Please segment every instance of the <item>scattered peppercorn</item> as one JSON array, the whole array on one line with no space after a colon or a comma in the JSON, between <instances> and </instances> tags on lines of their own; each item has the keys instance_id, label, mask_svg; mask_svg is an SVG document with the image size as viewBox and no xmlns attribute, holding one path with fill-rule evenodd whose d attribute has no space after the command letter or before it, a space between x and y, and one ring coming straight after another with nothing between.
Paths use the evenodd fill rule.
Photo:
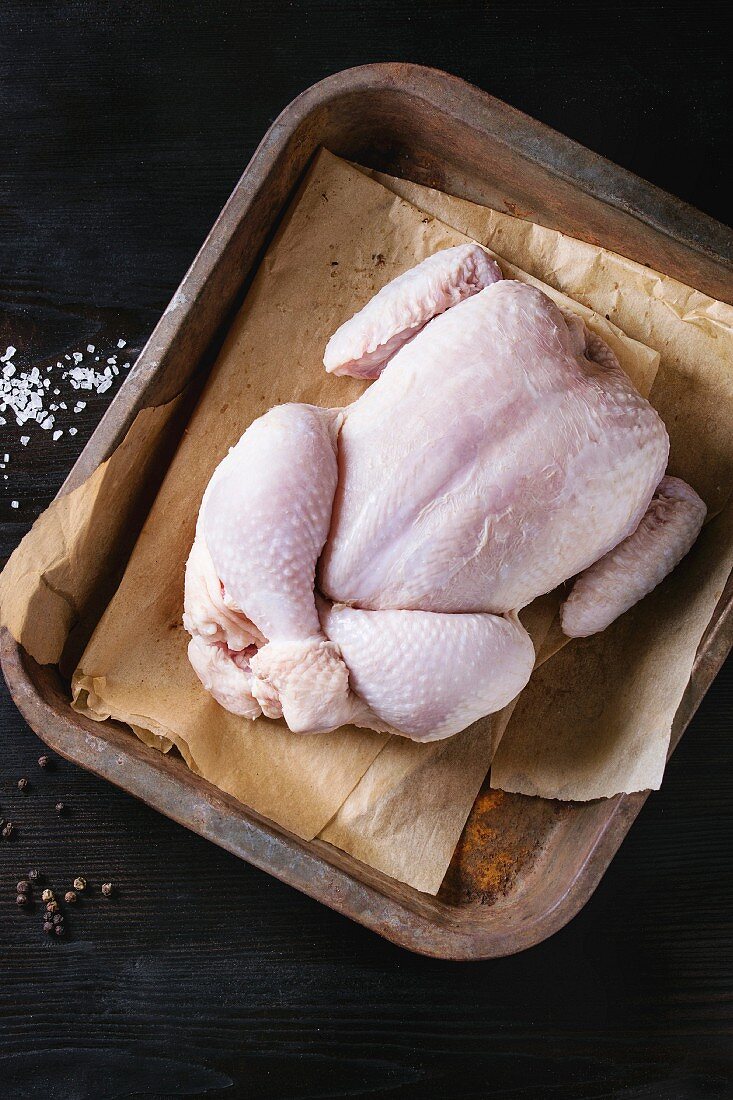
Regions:
<instances>
[{"instance_id":1,"label":"scattered peppercorn","mask_svg":"<svg viewBox=\"0 0 733 1100\"><path fill-rule=\"evenodd\" d=\"M21 880L17 883L16 890L18 894L26 894L30 893L31 889L30 883L26 880Z\"/></svg>"},{"instance_id":2,"label":"scattered peppercorn","mask_svg":"<svg viewBox=\"0 0 733 1100\"><path fill-rule=\"evenodd\" d=\"M42 768L46 768L51 764L49 757L45 755L38 758L38 765Z\"/></svg>"},{"instance_id":3,"label":"scattered peppercorn","mask_svg":"<svg viewBox=\"0 0 733 1100\"><path fill-rule=\"evenodd\" d=\"M56 936L60 937L64 936L65 932L64 925L62 924L57 924L53 926L53 931Z\"/></svg>"},{"instance_id":4,"label":"scattered peppercorn","mask_svg":"<svg viewBox=\"0 0 733 1100\"><path fill-rule=\"evenodd\" d=\"M104 896L108 898L112 896L114 892L114 886L111 882L107 882L102 884L101 891Z\"/></svg>"},{"instance_id":5,"label":"scattered peppercorn","mask_svg":"<svg viewBox=\"0 0 733 1100\"><path fill-rule=\"evenodd\" d=\"M31 869L28 873L28 879L33 883L37 883L42 877L40 873L37 869Z\"/></svg>"},{"instance_id":6,"label":"scattered peppercorn","mask_svg":"<svg viewBox=\"0 0 733 1100\"><path fill-rule=\"evenodd\" d=\"M66 805L62 802L58 802L55 807L57 813L62 814L66 811Z\"/></svg>"},{"instance_id":7,"label":"scattered peppercorn","mask_svg":"<svg viewBox=\"0 0 733 1100\"><path fill-rule=\"evenodd\" d=\"M9 821L5 823L2 829L2 836L6 839L12 838L15 832L15 828L12 822Z\"/></svg>"},{"instance_id":8,"label":"scattered peppercorn","mask_svg":"<svg viewBox=\"0 0 733 1100\"><path fill-rule=\"evenodd\" d=\"M78 892L82 892L86 889L87 883L85 878L79 876L74 879L73 884L74 890Z\"/></svg>"},{"instance_id":9,"label":"scattered peppercorn","mask_svg":"<svg viewBox=\"0 0 733 1100\"><path fill-rule=\"evenodd\" d=\"M16 898L16 904L22 907L30 905L30 899L28 895L24 893L19 893Z\"/></svg>"},{"instance_id":10,"label":"scattered peppercorn","mask_svg":"<svg viewBox=\"0 0 733 1100\"><path fill-rule=\"evenodd\" d=\"M43 929L44 933L48 935L52 934L54 930L54 926L52 922L47 920L43 924Z\"/></svg>"},{"instance_id":11,"label":"scattered peppercorn","mask_svg":"<svg viewBox=\"0 0 733 1100\"><path fill-rule=\"evenodd\" d=\"M46 912L52 914L59 912L59 907L58 903L54 900L46 903Z\"/></svg>"},{"instance_id":12,"label":"scattered peppercorn","mask_svg":"<svg viewBox=\"0 0 733 1100\"><path fill-rule=\"evenodd\" d=\"M75 904L77 901L77 894L73 891L67 891L64 896L65 902L69 904Z\"/></svg>"},{"instance_id":13,"label":"scattered peppercorn","mask_svg":"<svg viewBox=\"0 0 733 1100\"><path fill-rule=\"evenodd\" d=\"M52 923L55 925L62 925L64 922L64 916L60 913L55 913L52 918Z\"/></svg>"},{"instance_id":14,"label":"scattered peppercorn","mask_svg":"<svg viewBox=\"0 0 733 1100\"><path fill-rule=\"evenodd\" d=\"M47 888L43 890L42 897L43 902L51 902L55 900L55 896L52 890Z\"/></svg>"},{"instance_id":15,"label":"scattered peppercorn","mask_svg":"<svg viewBox=\"0 0 733 1100\"><path fill-rule=\"evenodd\" d=\"M27 778L23 777L18 780L17 784L18 790L22 792L27 790L29 786L29 782Z\"/></svg>"}]
</instances>

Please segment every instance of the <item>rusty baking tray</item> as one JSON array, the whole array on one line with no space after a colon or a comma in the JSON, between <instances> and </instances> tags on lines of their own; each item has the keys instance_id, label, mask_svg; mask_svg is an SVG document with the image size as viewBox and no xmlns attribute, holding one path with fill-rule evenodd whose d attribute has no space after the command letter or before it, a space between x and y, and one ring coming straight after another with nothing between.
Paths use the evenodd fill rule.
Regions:
<instances>
[{"instance_id":1,"label":"rusty baking tray","mask_svg":"<svg viewBox=\"0 0 733 1100\"><path fill-rule=\"evenodd\" d=\"M727 228L503 103L447 74L411 65L364 66L337 74L310 88L286 108L265 136L178 291L179 309L164 314L137 363L75 465L61 492L77 487L118 444L140 408L166 401L197 373L204 373L262 251L319 144L346 158L512 212L647 263L717 298L730 299L733 236ZM440 893L434 898L399 884L322 841L303 842L192 774L181 760L146 747L118 722L93 723L70 710L68 686L55 668L41 668L5 633L2 642L2 667L13 697L28 722L55 751L118 785L180 823L400 945L428 955L456 959L480 959L517 952L552 934L574 916L592 893L645 800L646 793L583 804L565 804L482 789ZM701 644L673 729L672 748L676 744L733 643L733 586L730 581Z\"/></svg>"}]
</instances>

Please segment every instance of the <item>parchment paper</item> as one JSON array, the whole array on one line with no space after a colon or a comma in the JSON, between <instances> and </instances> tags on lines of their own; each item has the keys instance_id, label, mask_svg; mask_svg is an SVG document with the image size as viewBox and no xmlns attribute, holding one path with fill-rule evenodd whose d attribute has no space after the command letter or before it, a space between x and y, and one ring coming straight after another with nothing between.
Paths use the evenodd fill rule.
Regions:
<instances>
[{"instance_id":1,"label":"parchment paper","mask_svg":"<svg viewBox=\"0 0 733 1100\"><path fill-rule=\"evenodd\" d=\"M536 670L519 701L496 752L491 769L491 785L503 790L571 800L603 797L615 792L659 788L662 779L673 718L689 679L696 650L733 566L733 510L729 505L705 527L688 557L658 588L599 635L574 641Z\"/></svg>"},{"instance_id":2,"label":"parchment paper","mask_svg":"<svg viewBox=\"0 0 733 1100\"><path fill-rule=\"evenodd\" d=\"M319 837L351 853L362 861L429 894L437 894L466 821L518 699L501 711L481 720L450 739L423 744L396 737L391 737L335 816ZM557 599L553 592L536 600L519 614L538 652L556 613Z\"/></svg>"},{"instance_id":3,"label":"parchment paper","mask_svg":"<svg viewBox=\"0 0 733 1100\"><path fill-rule=\"evenodd\" d=\"M176 744L192 768L254 808L306 838L318 833L368 862L424 890L436 892L502 730L509 723L502 745L507 745L524 697L509 722L511 709L449 741L427 747L354 729L311 738L295 737L278 722L249 723L226 714L202 691L185 658L186 637L180 625L183 571L200 498L211 471L249 422L278 401L297 400L326 405L348 404L364 384L323 374L321 352L329 334L386 282L427 255L464 239L460 231L436 219L429 203L439 204L447 222L471 215L477 224L464 227L499 255L505 274L533 281L511 265L526 261L529 237L547 258L553 239L560 238L566 260L560 290L543 287L563 308L575 308L611 346L642 392L650 390L660 355L624 335L603 305L613 275L600 275L585 251L602 252L514 218L510 240L500 216L479 207L420 188L412 194L419 211L389 191L415 186L386 179L387 188L324 152L317 159L266 256L224 348L135 549L120 589L103 617L73 679L78 708L98 719L111 714L129 722L139 736L163 749ZM552 641L555 596L522 612L543 658L542 638ZM14 622L30 621L26 608L15 607ZM64 534L73 551L76 537L73 522ZM707 613L706 596L699 600L699 619ZM491 234L503 230L501 253ZM569 292L583 303L580 308L562 295ZM549 677L554 657L541 672Z\"/></svg>"},{"instance_id":4,"label":"parchment paper","mask_svg":"<svg viewBox=\"0 0 733 1100\"><path fill-rule=\"evenodd\" d=\"M329 405L346 403L364 388L364 383L330 377L322 370L322 351L329 334L384 283L425 256L464 238L325 152L317 160L262 263L246 301L234 323L130 561L123 582L100 623L74 677L75 705L94 718L115 715L162 748L172 741L196 771L252 807L305 838L313 836L329 822L386 742L384 735L351 729L309 738L290 733L282 722L249 721L227 714L201 688L186 658L187 637L180 623L182 580L201 495L216 464L254 418L281 401L294 400ZM475 795L474 771L486 771L491 755L475 753L471 786L457 798L458 777L440 802L447 811L445 830L453 837L452 821L467 815ZM600 319L590 318L616 342L631 371L650 379L657 358ZM394 851L402 839L380 831L381 842ZM441 858L441 876L452 851L454 838ZM437 834L443 830L441 813L430 825ZM404 749L392 750L396 771Z\"/></svg>"},{"instance_id":5,"label":"parchment paper","mask_svg":"<svg viewBox=\"0 0 733 1100\"><path fill-rule=\"evenodd\" d=\"M152 475L167 429L181 402L180 397L154 409L140 411L121 445L80 487L54 501L38 518L12 555L0 576L0 621L41 665L59 662L71 630L83 623L109 571L109 560L127 537L137 485Z\"/></svg>"},{"instance_id":6,"label":"parchment paper","mask_svg":"<svg viewBox=\"0 0 733 1100\"><path fill-rule=\"evenodd\" d=\"M503 711L480 722L447 742L422 745L394 738L387 743L335 817L320 834L320 838L354 854L359 859L428 893L437 893L470 810L514 710L516 700ZM484 234L480 241L496 255L505 276L534 284L552 297L561 308L572 309L613 348L622 365L642 394L648 397L659 366L659 353L631 340L605 317L526 273L495 250L490 234ZM523 611L522 618L534 641L538 667L567 640L559 629L558 610L563 596L552 592ZM420 202L424 188L361 168L369 176L434 216L436 211ZM432 193L449 221L452 202L464 204L438 192Z\"/></svg>"},{"instance_id":7,"label":"parchment paper","mask_svg":"<svg viewBox=\"0 0 733 1100\"><path fill-rule=\"evenodd\" d=\"M730 500L733 489L733 308L633 261L527 221L390 176L369 172L370 176L430 214L445 221L621 326L625 332L660 352L660 367L649 398L664 420L671 438L670 472L687 480L707 501L710 520L692 552L659 589L597 637L567 644L556 619L549 629L532 678L507 725L492 765L491 786L515 792L581 800L660 786L672 722L687 683L698 645L733 566L733 537Z\"/></svg>"}]
</instances>

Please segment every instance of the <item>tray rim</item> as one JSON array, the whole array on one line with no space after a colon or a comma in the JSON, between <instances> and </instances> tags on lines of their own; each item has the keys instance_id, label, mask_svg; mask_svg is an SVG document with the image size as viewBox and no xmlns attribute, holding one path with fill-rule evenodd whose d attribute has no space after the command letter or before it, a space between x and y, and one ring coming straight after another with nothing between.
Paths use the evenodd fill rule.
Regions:
<instances>
[{"instance_id":1,"label":"tray rim","mask_svg":"<svg viewBox=\"0 0 733 1100\"><path fill-rule=\"evenodd\" d=\"M76 713L71 734L68 721L39 695L26 663L30 660L6 629L0 630L0 663L14 704L42 742L63 758L108 781L176 822L399 946L425 956L456 962L478 961L507 956L532 947L564 927L587 903L650 793L645 791L608 800L613 806L587 856L567 885L559 901L530 922L499 932L440 924L379 890L380 882L394 886L396 881L321 840L305 841L260 815L196 775L196 786L184 761L130 741L133 735L117 722L96 723ZM227 827L235 815L243 829L235 840ZM420 897L419 892L405 886L403 891ZM144 766L151 776L140 774Z\"/></svg>"},{"instance_id":2,"label":"tray rim","mask_svg":"<svg viewBox=\"0 0 733 1100\"><path fill-rule=\"evenodd\" d=\"M396 943L421 954L456 960L477 960L514 953L545 939L567 923L587 902L650 792L617 797L588 855L556 904L533 921L502 936L442 926L380 891L380 883L393 881L321 841L302 841L197 777L198 795L186 765L148 748L146 763L158 785L148 790L140 774L142 764L126 751L113 722L94 723L74 713L73 722L61 716L39 695L24 652L5 630L0 637L0 663L13 700L30 725L54 751L105 778L194 831ZM733 253L733 234L726 226L499 100L447 73L415 65L384 63L343 70L306 89L282 110L263 138L175 294L185 293L191 307L196 303L212 267L211 244L216 236L220 249L267 182L269 172L289 139L311 112L352 92L389 89L436 104L435 84L440 85L441 107L446 110L445 97L463 122L502 141L495 127L497 117L511 132L513 150L532 160L531 145L540 139L551 160L541 165L596 198L642 221L674 241L726 268L732 263L712 245ZM101 420L57 495L71 491L114 449L144 401L147 385L185 320L165 310L135 366ZM698 653L705 667L672 744L679 738L733 642L733 589L714 623L712 653ZM587 186L593 168L618 184L615 192ZM220 826L234 814L243 823L241 840L228 839ZM668 211L669 222L662 226L640 206L642 198ZM570 153L588 175L565 172ZM681 232L679 218L698 228L694 236ZM264 855L266 847L283 857L274 863Z\"/></svg>"},{"instance_id":3,"label":"tray rim","mask_svg":"<svg viewBox=\"0 0 733 1100\"><path fill-rule=\"evenodd\" d=\"M492 137L530 160L539 161L535 141L541 140L544 155L540 161L544 168L583 191L589 196L632 216L685 247L705 255L733 272L733 229L703 211L528 114L459 77L436 68L408 63L385 62L352 67L331 75L304 90L279 115L258 148L264 144L275 127L291 109L309 108L309 101L324 91L343 92L341 81L346 77L357 88L387 87L407 92L434 105L439 105L426 78L431 76L443 85L442 92L454 99L461 97L462 120L476 129L485 130L487 120L491 118ZM667 218L656 217L652 208L655 202L662 208ZM695 226L696 235L685 232L684 223ZM502 130L496 130L497 118L503 122Z\"/></svg>"}]
</instances>

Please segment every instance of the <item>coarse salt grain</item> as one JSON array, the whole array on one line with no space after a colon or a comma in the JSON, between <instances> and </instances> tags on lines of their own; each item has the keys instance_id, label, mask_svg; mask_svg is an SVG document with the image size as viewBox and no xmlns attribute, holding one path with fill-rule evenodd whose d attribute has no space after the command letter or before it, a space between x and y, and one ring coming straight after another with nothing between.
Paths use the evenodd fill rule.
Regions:
<instances>
[{"instance_id":1,"label":"coarse salt grain","mask_svg":"<svg viewBox=\"0 0 733 1100\"><path fill-rule=\"evenodd\" d=\"M11 506L14 510L19 508L19 501L17 500L12 500L11 502Z\"/></svg>"},{"instance_id":2,"label":"coarse salt grain","mask_svg":"<svg viewBox=\"0 0 733 1100\"><path fill-rule=\"evenodd\" d=\"M4 413L9 409L17 425L22 428L28 422L35 422L45 431L53 429L52 436L55 442L64 434L64 428L56 426L55 412L69 409L66 402L52 400L61 396L60 384L65 381L75 389L87 390L102 394L110 390L119 371L116 353L109 354L106 367L84 366L82 351L73 351L51 364L26 370L17 366L11 360L17 349L9 344L4 354L0 355L0 412ZM87 403L79 400L73 407L74 414L81 412ZM19 436L21 446L26 447L32 439L30 435ZM90 354L97 349L93 343L85 346ZM0 427L9 423L5 416L0 416ZM125 347L125 341L116 341L117 347ZM68 429L70 434L76 434L77 429ZM6 454L3 468L10 459ZM96 355L95 361L99 362L101 353Z\"/></svg>"},{"instance_id":3,"label":"coarse salt grain","mask_svg":"<svg viewBox=\"0 0 733 1100\"><path fill-rule=\"evenodd\" d=\"M123 339L119 339L117 342L117 347L121 349L125 347L127 342Z\"/></svg>"},{"instance_id":4,"label":"coarse salt grain","mask_svg":"<svg viewBox=\"0 0 733 1100\"><path fill-rule=\"evenodd\" d=\"M77 433L77 428L72 426L68 429L68 433L72 436L75 436Z\"/></svg>"}]
</instances>

